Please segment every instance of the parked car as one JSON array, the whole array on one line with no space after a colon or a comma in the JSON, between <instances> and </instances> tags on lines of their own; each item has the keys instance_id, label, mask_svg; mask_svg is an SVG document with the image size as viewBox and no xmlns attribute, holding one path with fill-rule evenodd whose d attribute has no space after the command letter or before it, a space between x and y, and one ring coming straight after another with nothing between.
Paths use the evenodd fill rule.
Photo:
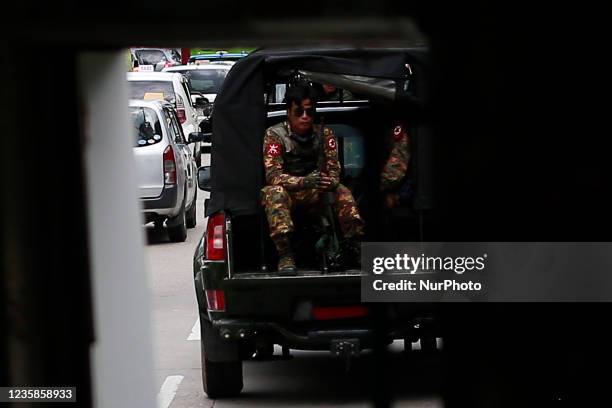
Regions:
<instances>
[{"instance_id":1,"label":"parked car","mask_svg":"<svg viewBox=\"0 0 612 408\"><path fill-rule=\"evenodd\" d=\"M130 50L134 60L138 62L138 72L155 71L162 71L163 68L182 64L181 63L181 56L175 49L157 48L131 48Z\"/></svg>"},{"instance_id":2,"label":"parked car","mask_svg":"<svg viewBox=\"0 0 612 408\"><path fill-rule=\"evenodd\" d=\"M186 241L187 229L196 226L197 181L196 176L197 166L187 145L203 139L203 134L194 131L186 141L173 104L163 101L153 101L131 100L129 105L134 145L133 150L136 164L138 187L146 223L153 222L160 228L165 222L170 240L174 242Z\"/></svg>"},{"instance_id":3,"label":"parked car","mask_svg":"<svg viewBox=\"0 0 612 408\"><path fill-rule=\"evenodd\" d=\"M188 79L180 73L167 73L161 72L157 73L135 72L127 73L127 77L129 85L129 95L131 99L156 100L156 99L168 101L173 104L178 114L179 121L182 127L184 134L188 135L199 130L199 121L197 111L193 103L188 83ZM195 159L198 166L201 166L201 151L202 143L196 142L190 148L192 155Z\"/></svg>"},{"instance_id":4,"label":"parked car","mask_svg":"<svg viewBox=\"0 0 612 408\"><path fill-rule=\"evenodd\" d=\"M363 100L331 101L317 106L318 121L333 130L337 137L342 168L341 182L352 191L366 226L365 241L418 241L423 234L422 205L428 195L426 178L416 186L413 200L398 212L388 213L379 204L383 198L378 185L384 154L384 131L400 116L411 123L411 141L418 143L428 130L427 120L416 120L424 109L426 49L318 49L258 50L236 63L216 99L212 120L212 167L201 167L198 172L199 186L212 194L205 205L208 224L194 255L194 279L201 324L202 375L204 391L212 398L235 396L243 387L242 361L248 359L273 360L273 344L282 345L284 358L292 350L326 350L335 355L350 358L373 346L376 338L389 342L403 338L408 352L413 341L420 340L422 349L435 350L439 329L436 305L413 303L384 303L375 308L361 301L361 278L369 272L354 268L328 269L325 233L338 224L324 215L310 220L306 214L295 215L292 239L298 270L295 276L281 275L274 271L279 257L270 238L266 217L260 203L261 189L265 182L263 174L263 136L267 127L286 119L286 109L281 97L285 87L298 81L335 85L364 96ZM414 174L423 174L428 150L423 146L413 157ZM390 222L380 222L388 217Z\"/></svg>"}]
</instances>

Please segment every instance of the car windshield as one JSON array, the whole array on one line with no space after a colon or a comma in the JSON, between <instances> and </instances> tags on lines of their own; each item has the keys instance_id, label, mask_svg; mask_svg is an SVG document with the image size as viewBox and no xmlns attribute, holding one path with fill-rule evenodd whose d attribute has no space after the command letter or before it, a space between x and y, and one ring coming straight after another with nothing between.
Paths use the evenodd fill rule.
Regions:
<instances>
[{"instance_id":1,"label":"car windshield","mask_svg":"<svg viewBox=\"0 0 612 408\"><path fill-rule=\"evenodd\" d=\"M163 100L174 103L176 98L172 82L168 81L145 81L131 80L129 83L129 95L130 99L153 100Z\"/></svg>"},{"instance_id":2,"label":"car windshield","mask_svg":"<svg viewBox=\"0 0 612 408\"><path fill-rule=\"evenodd\" d=\"M130 107L130 113L132 128L133 141L135 147L140 147L152 145L160 142L163 137L160 121L155 111L149 108L143 107Z\"/></svg>"},{"instance_id":3,"label":"car windshield","mask_svg":"<svg viewBox=\"0 0 612 408\"><path fill-rule=\"evenodd\" d=\"M135 52L141 64L146 65L154 65L165 59L165 55L163 51L157 50L139 50Z\"/></svg>"},{"instance_id":4,"label":"car windshield","mask_svg":"<svg viewBox=\"0 0 612 408\"><path fill-rule=\"evenodd\" d=\"M189 85L191 90L200 92L204 94L217 94L219 91L228 71L227 69L200 69L198 70L189 70L179 71L182 73L189 79Z\"/></svg>"},{"instance_id":5,"label":"car windshield","mask_svg":"<svg viewBox=\"0 0 612 408\"><path fill-rule=\"evenodd\" d=\"M172 58L175 62L180 63L182 58L181 59L181 55L175 50L173 49L170 50L171 56Z\"/></svg>"}]
</instances>

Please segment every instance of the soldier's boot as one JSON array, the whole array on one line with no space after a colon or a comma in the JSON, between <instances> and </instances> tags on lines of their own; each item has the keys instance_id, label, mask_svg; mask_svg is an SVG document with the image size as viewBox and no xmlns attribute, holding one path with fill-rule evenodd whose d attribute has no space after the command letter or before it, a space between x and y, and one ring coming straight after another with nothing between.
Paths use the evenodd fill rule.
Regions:
<instances>
[{"instance_id":1,"label":"soldier's boot","mask_svg":"<svg viewBox=\"0 0 612 408\"><path fill-rule=\"evenodd\" d=\"M287 254L280 257L278 264L278 269L279 273L286 275L297 275L297 270L294 259L292 254Z\"/></svg>"},{"instance_id":2,"label":"soldier's boot","mask_svg":"<svg viewBox=\"0 0 612 408\"><path fill-rule=\"evenodd\" d=\"M279 273L285 275L297 275L297 270L294 259L289 235L283 234L278 236L273 239L279 255L278 270Z\"/></svg>"}]
</instances>

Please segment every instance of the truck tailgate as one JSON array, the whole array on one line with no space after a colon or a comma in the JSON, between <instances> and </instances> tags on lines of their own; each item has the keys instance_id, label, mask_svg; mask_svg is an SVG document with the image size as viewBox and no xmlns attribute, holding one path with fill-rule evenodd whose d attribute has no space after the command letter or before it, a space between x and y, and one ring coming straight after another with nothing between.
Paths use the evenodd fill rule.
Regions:
<instances>
[{"instance_id":1,"label":"truck tailgate","mask_svg":"<svg viewBox=\"0 0 612 408\"><path fill-rule=\"evenodd\" d=\"M239 274L230 279L225 279L222 285L226 298L226 312L228 316L252 317L264 317L284 319L292 318L298 304L305 302L313 304L359 304L361 296L361 272L355 271L323 274L317 271L311 272L301 272L296 276L281 276L276 273L247 273Z\"/></svg>"}]
</instances>

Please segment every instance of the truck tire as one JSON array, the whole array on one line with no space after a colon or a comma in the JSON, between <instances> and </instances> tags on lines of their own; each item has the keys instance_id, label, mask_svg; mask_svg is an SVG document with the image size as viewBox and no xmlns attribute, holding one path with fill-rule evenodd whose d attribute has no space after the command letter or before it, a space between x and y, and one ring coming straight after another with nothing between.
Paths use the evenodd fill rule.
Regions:
<instances>
[{"instance_id":1,"label":"truck tire","mask_svg":"<svg viewBox=\"0 0 612 408\"><path fill-rule=\"evenodd\" d=\"M201 364L203 388L209 398L214 399L233 397L239 395L243 387L243 379L242 360L232 361L210 361L207 356L206 349L206 336L202 332L201 341ZM201 320L201 331L213 330L211 323L206 320Z\"/></svg>"},{"instance_id":2,"label":"truck tire","mask_svg":"<svg viewBox=\"0 0 612 408\"><path fill-rule=\"evenodd\" d=\"M192 228L196 227L197 223L196 215L196 210L197 190L197 186L196 189L192 203L192 204L186 214L186 227L191 229Z\"/></svg>"},{"instance_id":3,"label":"truck tire","mask_svg":"<svg viewBox=\"0 0 612 408\"><path fill-rule=\"evenodd\" d=\"M176 225L166 227L167 228L168 235L171 242L184 242L187 237L187 230L185 209L183 205L178 215L168 222Z\"/></svg>"}]
</instances>

